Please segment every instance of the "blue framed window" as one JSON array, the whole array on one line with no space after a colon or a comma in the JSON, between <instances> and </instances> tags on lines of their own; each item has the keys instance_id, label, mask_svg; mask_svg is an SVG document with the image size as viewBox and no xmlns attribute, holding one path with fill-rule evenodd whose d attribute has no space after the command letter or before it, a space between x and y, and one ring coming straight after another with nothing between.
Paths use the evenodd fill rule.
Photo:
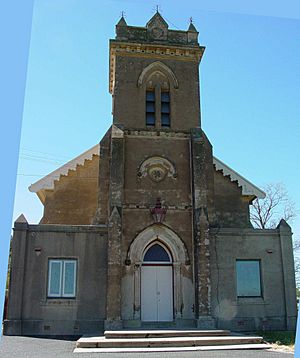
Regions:
<instances>
[{"instance_id":1,"label":"blue framed window","mask_svg":"<svg viewBox=\"0 0 300 358\"><path fill-rule=\"evenodd\" d=\"M260 260L236 260L236 269L237 291L237 297L262 297L261 278L261 269Z\"/></svg>"},{"instance_id":2,"label":"blue framed window","mask_svg":"<svg viewBox=\"0 0 300 358\"><path fill-rule=\"evenodd\" d=\"M77 264L77 260L69 259L49 259L48 264L48 297L53 297L74 298L76 295L76 284Z\"/></svg>"}]
</instances>

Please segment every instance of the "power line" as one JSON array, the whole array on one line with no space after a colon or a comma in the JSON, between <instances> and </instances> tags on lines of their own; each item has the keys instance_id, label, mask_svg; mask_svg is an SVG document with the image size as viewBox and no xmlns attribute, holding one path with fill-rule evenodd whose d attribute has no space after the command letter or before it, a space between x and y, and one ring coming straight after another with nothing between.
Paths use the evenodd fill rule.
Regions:
<instances>
[{"instance_id":1,"label":"power line","mask_svg":"<svg viewBox=\"0 0 300 358\"><path fill-rule=\"evenodd\" d=\"M180 28L178 27L164 16L165 19L173 26L178 30L180 30Z\"/></svg>"},{"instance_id":2,"label":"power line","mask_svg":"<svg viewBox=\"0 0 300 358\"><path fill-rule=\"evenodd\" d=\"M58 158L70 159L68 158L70 157L62 155L58 155L50 153L34 150L22 147L19 149L27 151L34 153L42 154L52 156Z\"/></svg>"},{"instance_id":3,"label":"power line","mask_svg":"<svg viewBox=\"0 0 300 358\"><path fill-rule=\"evenodd\" d=\"M63 164L64 162L65 161L56 160L48 158L35 156L24 155L20 155L20 159L22 159L34 161L47 163L56 164Z\"/></svg>"}]
</instances>

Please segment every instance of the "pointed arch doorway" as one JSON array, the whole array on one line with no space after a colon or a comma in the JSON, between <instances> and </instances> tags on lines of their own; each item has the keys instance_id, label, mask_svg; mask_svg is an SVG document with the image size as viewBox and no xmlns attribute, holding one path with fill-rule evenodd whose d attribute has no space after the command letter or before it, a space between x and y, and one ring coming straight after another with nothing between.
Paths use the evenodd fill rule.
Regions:
<instances>
[{"instance_id":1,"label":"pointed arch doorway","mask_svg":"<svg viewBox=\"0 0 300 358\"><path fill-rule=\"evenodd\" d=\"M145 322L158 322L173 321L174 317L173 310L173 262L172 256L168 249L159 241L155 241L145 248L141 270L141 320Z\"/></svg>"}]
</instances>

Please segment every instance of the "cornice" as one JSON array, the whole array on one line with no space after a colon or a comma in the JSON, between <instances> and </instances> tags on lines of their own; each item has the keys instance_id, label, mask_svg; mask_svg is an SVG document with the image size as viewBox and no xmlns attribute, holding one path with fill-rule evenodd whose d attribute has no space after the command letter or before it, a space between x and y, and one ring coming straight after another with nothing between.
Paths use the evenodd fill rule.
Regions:
<instances>
[{"instance_id":1,"label":"cornice","mask_svg":"<svg viewBox=\"0 0 300 358\"><path fill-rule=\"evenodd\" d=\"M192 46L168 45L156 43L152 44L146 43L119 42L115 40L110 40L110 76L109 91L112 95L115 81L115 60L116 56L129 57L136 57L151 58L155 57L155 60L161 60L168 59L181 61L200 62L204 52L205 47L201 46Z\"/></svg>"}]
</instances>

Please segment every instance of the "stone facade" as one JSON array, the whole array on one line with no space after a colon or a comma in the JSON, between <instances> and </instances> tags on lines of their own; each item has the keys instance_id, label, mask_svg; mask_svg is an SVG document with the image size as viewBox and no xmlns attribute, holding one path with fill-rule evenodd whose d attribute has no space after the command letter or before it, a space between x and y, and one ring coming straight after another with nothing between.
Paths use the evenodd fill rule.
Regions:
<instances>
[{"instance_id":1,"label":"stone facade","mask_svg":"<svg viewBox=\"0 0 300 358\"><path fill-rule=\"evenodd\" d=\"M213 156L212 146L201 127L199 83L199 65L205 48L198 43L198 33L192 23L187 31L169 30L166 21L157 12L144 28L128 26L122 17L116 27L116 38L110 41L110 91L113 97L113 123L99 144L52 174L32 185L30 190L35 191L44 204L44 215L39 226L16 221L12 243L12 264L8 311L5 327L5 334L80 334L100 331L105 328L140 327L148 323L159 325L163 322L180 327L223 328L238 330L273 329L294 329L296 319L296 298L290 226L282 221L276 230L254 230L249 220L249 206L256 197L263 197L264 193ZM76 292L72 297L49 297L50 267L51 260L60 260L62 265L69 261L76 262L75 286ZM172 287L172 292L163 298L159 288L153 295L157 311L165 304L173 313L168 317L151 314L151 307L145 305L145 268L151 269L152 265L161 275L171 272L163 285ZM237 293L237 261L246 262L253 261L260 267L259 294L248 297ZM169 254L169 262L146 260L146 254L154 244ZM158 277L153 284L160 285L163 279ZM146 311L153 319L143 320Z\"/></svg>"}]
</instances>

